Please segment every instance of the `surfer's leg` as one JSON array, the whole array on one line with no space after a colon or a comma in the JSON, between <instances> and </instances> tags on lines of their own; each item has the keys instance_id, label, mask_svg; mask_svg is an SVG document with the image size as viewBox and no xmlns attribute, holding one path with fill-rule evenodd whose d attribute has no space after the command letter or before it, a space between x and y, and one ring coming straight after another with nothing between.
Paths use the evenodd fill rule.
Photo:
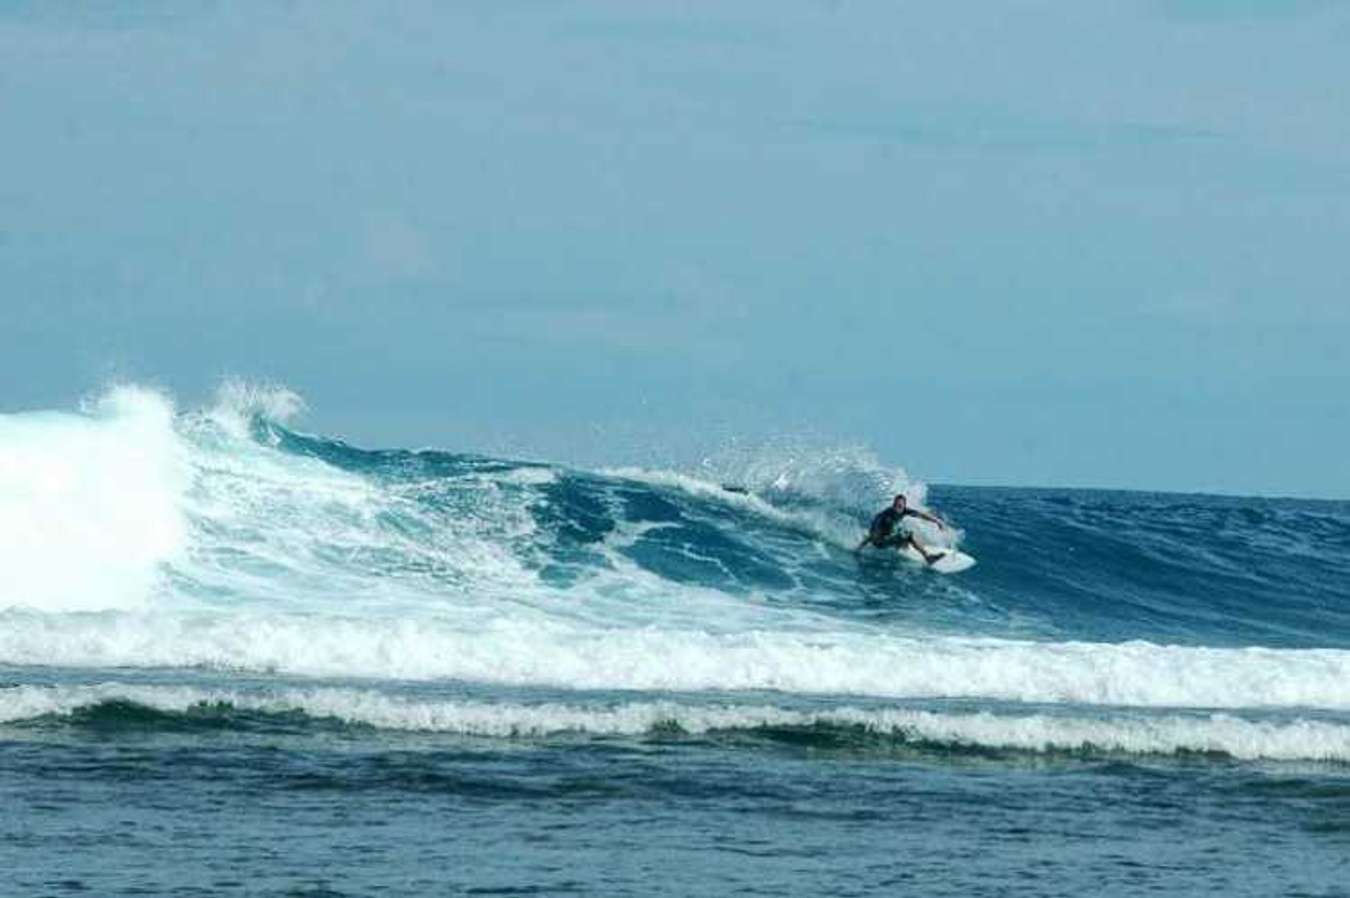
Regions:
<instances>
[{"instance_id":1,"label":"surfer's leg","mask_svg":"<svg viewBox=\"0 0 1350 898\"><path fill-rule=\"evenodd\" d=\"M925 550L923 546L919 544L912 534L909 534L904 541L914 548L925 560L930 565L945 556L946 552L942 551L931 554Z\"/></svg>"}]
</instances>

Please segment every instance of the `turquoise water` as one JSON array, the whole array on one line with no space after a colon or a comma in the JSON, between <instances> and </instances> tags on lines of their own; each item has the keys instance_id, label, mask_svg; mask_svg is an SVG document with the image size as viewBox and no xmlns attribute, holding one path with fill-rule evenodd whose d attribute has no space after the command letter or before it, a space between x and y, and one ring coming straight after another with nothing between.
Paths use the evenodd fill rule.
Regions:
<instances>
[{"instance_id":1,"label":"turquoise water","mask_svg":"<svg viewBox=\"0 0 1350 898\"><path fill-rule=\"evenodd\" d=\"M926 486L858 451L725 455L685 471L597 470L430 451L368 451L285 427L290 396L236 391L211 410L181 411L150 390L122 388L82 411L0 416L1 562L10 576L0 593L0 860L8 895L845 894L1347 894L1350 861L1350 503L1133 493ZM852 553L867 519L899 489L945 513L977 567L946 578L880 553Z\"/></svg>"}]
</instances>

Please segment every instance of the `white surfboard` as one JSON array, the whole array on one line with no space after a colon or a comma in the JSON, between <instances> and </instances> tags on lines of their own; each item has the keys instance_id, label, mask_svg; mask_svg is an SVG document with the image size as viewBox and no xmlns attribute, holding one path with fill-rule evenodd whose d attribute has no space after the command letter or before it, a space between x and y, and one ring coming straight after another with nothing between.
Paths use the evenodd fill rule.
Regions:
<instances>
[{"instance_id":1,"label":"white surfboard","mask_svg":"<svg viewBox=\"0 0 1350 898\"><path fill-rule=\"evenodd\" d=\"M976 564L975 558L959 550L933 547L928 550L930 554L942 553L942 557L930 564L926 562L922 555L910 545L906 544L899 550L899 554L907 560L942 574L952 574L967 570Z\"/></svg>"}]
</instances>

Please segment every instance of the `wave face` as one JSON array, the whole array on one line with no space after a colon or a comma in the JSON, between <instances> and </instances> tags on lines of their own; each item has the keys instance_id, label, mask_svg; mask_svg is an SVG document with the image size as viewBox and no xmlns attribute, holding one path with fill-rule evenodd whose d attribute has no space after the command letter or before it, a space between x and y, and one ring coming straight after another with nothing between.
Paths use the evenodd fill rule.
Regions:
<instances>
[{"instance_id":1,"label":"wave face","mask_svg":"<svg viewBox=\"0 0 1350 898\"><path fill-rule=\"evenodd\" d=\"M671 726L681 731L858 728L911 741L1050 751L1092 745L1123 752L1222 752L1239 757L1350 761L1350 507L1347 503L1055 490L926 488L860 450L729 455L687 471L591 470L436 451L369 451L286 427L299 402L288 392L227 388L214 409L178 413L162 394L128 386L78 411L0 415L0 664L16 671L87 671L84 684L54 686L23 675L0 693L0 723L87 712L123 701L179 716L202 704L468 735L635 734ZM953 541L980 560L974 570L945 578L878 553L852 553L869 516L897 490L931 502L960 526ZM129 672L213 671L218 683L148 689ZM273 678L273 692L243 694L229 684L240 676ZM464 688L490 691L469 701L456 693Z\"/></svg>"}]
</instances>

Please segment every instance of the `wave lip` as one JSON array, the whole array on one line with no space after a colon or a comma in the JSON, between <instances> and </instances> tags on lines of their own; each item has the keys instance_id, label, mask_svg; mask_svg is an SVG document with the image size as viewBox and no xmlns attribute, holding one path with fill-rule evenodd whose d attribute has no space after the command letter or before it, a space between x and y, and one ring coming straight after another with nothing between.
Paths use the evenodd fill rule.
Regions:
<instances>
[{"instance_id":1,"label":"wave lip","mask_svg":"<svg viewBox=\"0 0 1350 898\"><path fill-rule=\"evenodd\" d=\"M530 740L573 735L608 737L755 735L771 738L783 731L824 734L834 744L874 749L878 739L902 746L1094 756L1216 754L1239 760L1302 761L1350 763L1350 724L1313 719L1255 720L1225 713L1148 715L1113 712L1089 716L1036 713L955 712L896 708L837 707L824 710L803 710L764 704L695 704L679 701L636 701L589 704L548 702L534 703L412 699L370 690L331 687L253 690L106 683L92 686L16 686L0 690L0 725L69 717L93 709L129 705L171 715L248 713L295 715L382 730Z\"/></svg>"}]
</instances>

